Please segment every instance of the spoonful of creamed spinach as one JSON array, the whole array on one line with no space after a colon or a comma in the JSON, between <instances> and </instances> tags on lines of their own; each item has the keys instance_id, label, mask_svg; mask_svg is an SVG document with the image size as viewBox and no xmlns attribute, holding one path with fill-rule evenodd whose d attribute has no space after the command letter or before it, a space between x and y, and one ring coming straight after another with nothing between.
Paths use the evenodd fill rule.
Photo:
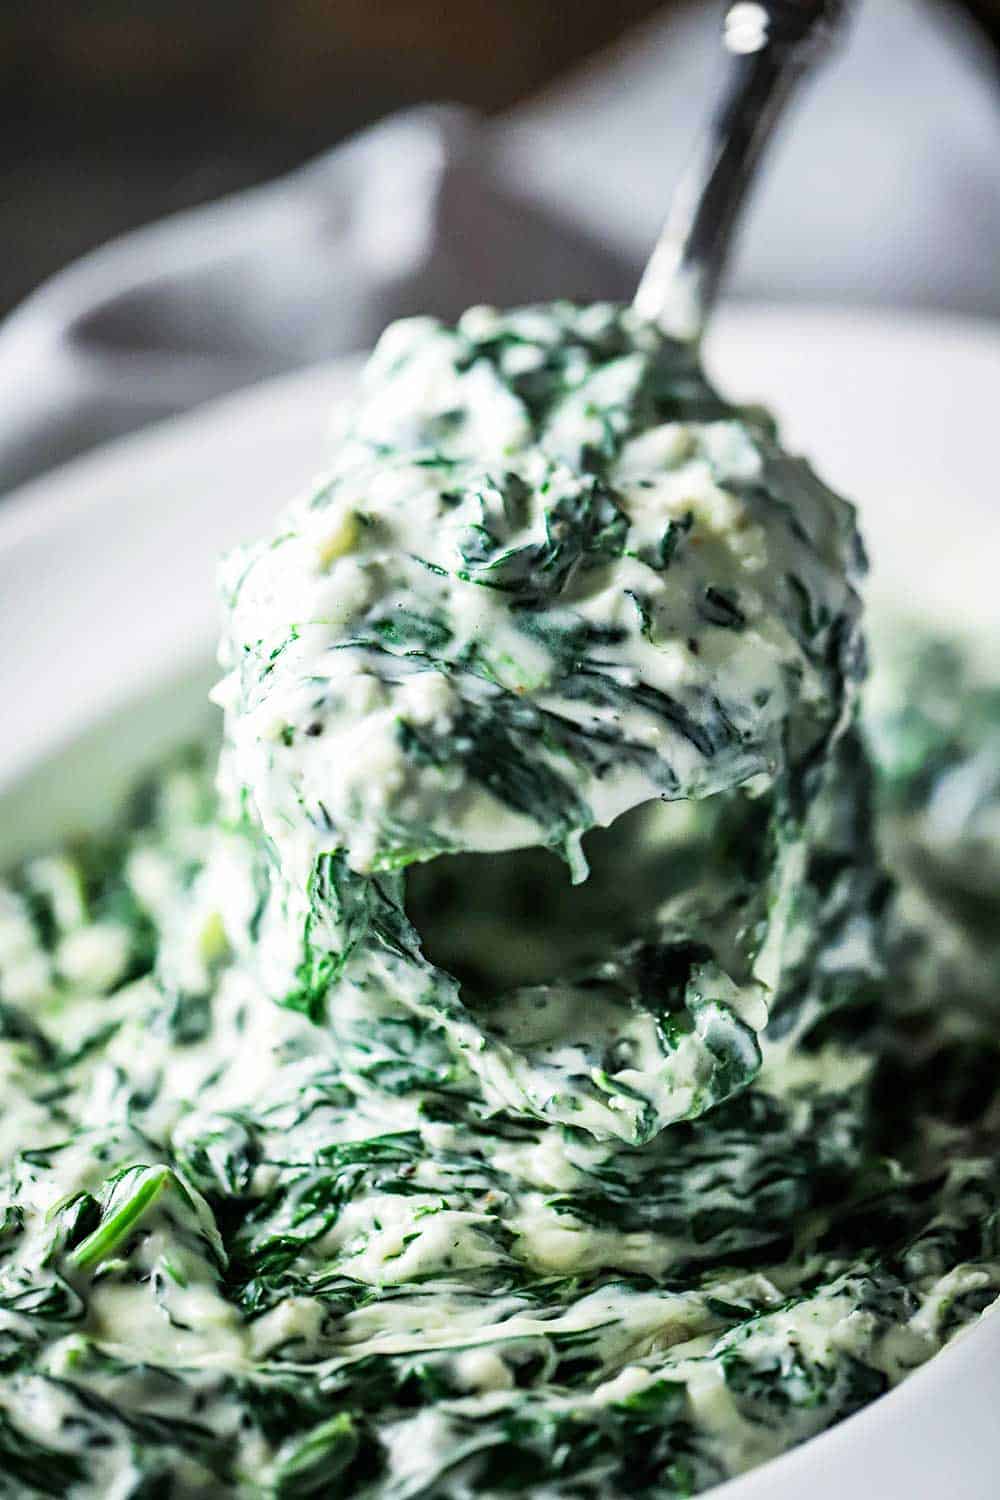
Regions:
<instances>
[{"instance_id":1,"label":"spoonful of creamed spinach","mask_svg":"<svg viewBox=\"0 0 1000 1500\"><path fill-rule=\"evenodd\" d=\"M279 518L274 535L230 558L224 573L227 737L222 776L228 804L259 823L275 878L264 925L283 961L267 977L275 997L332 1026L355 1065L364 1068L372 1026L360 994L373 985L390 1013L441 1039L443 1066L470 1075L490 1105L637 1144L727 1098L753 1078L808 855L810 803L826 777L827 752L850 712L859 658L855 580L860 553L851 509L779 449L768 423L728 407L706 382L692 354L626 309L561 305L506 314L475 309L452 330L422 319L390 328L369 363L358 405L323 483ZM472 1003L451 974L428 961L405 896L408 868L439 859L540 846L561 852L573 880L587 877L586 836L644 802L719 798L767 844L752 870L717 870L700 891L632 891L629 930L585 966Z\"/></svg>"}]
</instances>

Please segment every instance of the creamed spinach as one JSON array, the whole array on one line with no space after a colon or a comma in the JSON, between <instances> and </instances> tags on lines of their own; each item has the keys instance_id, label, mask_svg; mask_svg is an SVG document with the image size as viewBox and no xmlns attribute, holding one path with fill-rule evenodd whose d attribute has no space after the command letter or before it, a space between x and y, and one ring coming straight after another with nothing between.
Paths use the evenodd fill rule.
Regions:
<instances>
[{"instance_id":1,"label":"creamed spinach","mask_svg":"<svg viewBox=\"0 0 1000 1500\"><path fill-rule=\"evenodd\" d=\"M988 919L1000 873L984 859L952 898L964 851L998 821L1000 718L989 683L966 681L958 647L927 642L877 680L870 713L858 715L864 659L856 584L864 563L852 510L779 446L769 419L720 399L691 353L620 308L555 305L505 314L475 308L452 329L422 318L393 326L379 343L323 480L222 568L224 748L215 787L207 751L173 759L124 811L116 831L23 863L0 892L0 1494L155 1500L204 1496L457 1500L525 1492L544 1500L689 1496L777 1455L873 1400L979 1316L1000 1292L1000 1097L995 1018L998 954Z\"/></svg>"}]
</instances>

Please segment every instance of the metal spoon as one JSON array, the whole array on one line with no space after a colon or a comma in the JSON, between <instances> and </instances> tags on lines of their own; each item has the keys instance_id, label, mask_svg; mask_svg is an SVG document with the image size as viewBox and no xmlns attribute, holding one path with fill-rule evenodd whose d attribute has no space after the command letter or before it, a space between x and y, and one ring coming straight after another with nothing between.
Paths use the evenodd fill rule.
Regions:
<instances>
[{"instance_id":1,"label":"metal spoon","mask_svg":"<svg viewBox=\"0 0 1000 1500\"><path fill-rule=\"evenodd\" d=\"M729 60L722 100L674 194L667 221L643 275L634 299L635 310L671 335L686 340L699 339L716 297L743 203L765 147L796 84L826 51L848 6L848 0L763 0L759 3L733 3L726 8L723 40Z\"/></svg>"}]
</instances>

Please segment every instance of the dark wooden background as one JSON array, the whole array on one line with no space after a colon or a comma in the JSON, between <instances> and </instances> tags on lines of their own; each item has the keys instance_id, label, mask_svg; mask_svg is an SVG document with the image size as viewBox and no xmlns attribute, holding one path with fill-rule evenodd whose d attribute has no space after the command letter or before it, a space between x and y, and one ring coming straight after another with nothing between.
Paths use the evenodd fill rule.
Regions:
<instances>
[{"instance_id":1,"label":"dark wooden background","mask_svg":"<svg viewBox=\"0 0 1000 1500\"><path fill-rule=\"evenodd\" d=\"M71 258L128 227L261 180L291 166L393 108L429 99L451 99L494 112L519 100L664 5L662 0L0 0L0 313ZM965 6L995 48L1000 47L1000 0L968 0Z\"/></svg>"}]
</instances>

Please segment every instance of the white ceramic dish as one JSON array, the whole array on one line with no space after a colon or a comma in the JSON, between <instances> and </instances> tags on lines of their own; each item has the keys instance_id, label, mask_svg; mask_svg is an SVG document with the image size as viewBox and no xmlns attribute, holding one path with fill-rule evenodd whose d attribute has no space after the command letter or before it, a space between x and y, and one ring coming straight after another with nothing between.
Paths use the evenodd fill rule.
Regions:
<instances>
[{"instance_id":1,"label":"white ceramic dish","mask_svg":"<svg viewBox=\"0 0 1000 1500\"><path fill-rule=\"evenodd\" d=\"M100 817L138 765L212 721L205 703L215 626L213 567L220 550L266 525L276 507L322 466L329 412L350 386L357 364L347 360L265 385L114 445L37 481L0 506L0 613L3 625L2 700L6 707L0 750L0 862ZM814 310L754 308L721 314L709 353L713 372L725 391L774 405L789 445L810 453L826 479L858 500L873 562L872 597L993 632L1000 624L996 568L1000 553L1000 510L995 499L1000 330L960 322ZM769 1466L714 1492L726 1500L870 1500L995 1500L1000 1488L1000 1314L992 1314L890 1396Z\"/></svg>"}]
</instances>

